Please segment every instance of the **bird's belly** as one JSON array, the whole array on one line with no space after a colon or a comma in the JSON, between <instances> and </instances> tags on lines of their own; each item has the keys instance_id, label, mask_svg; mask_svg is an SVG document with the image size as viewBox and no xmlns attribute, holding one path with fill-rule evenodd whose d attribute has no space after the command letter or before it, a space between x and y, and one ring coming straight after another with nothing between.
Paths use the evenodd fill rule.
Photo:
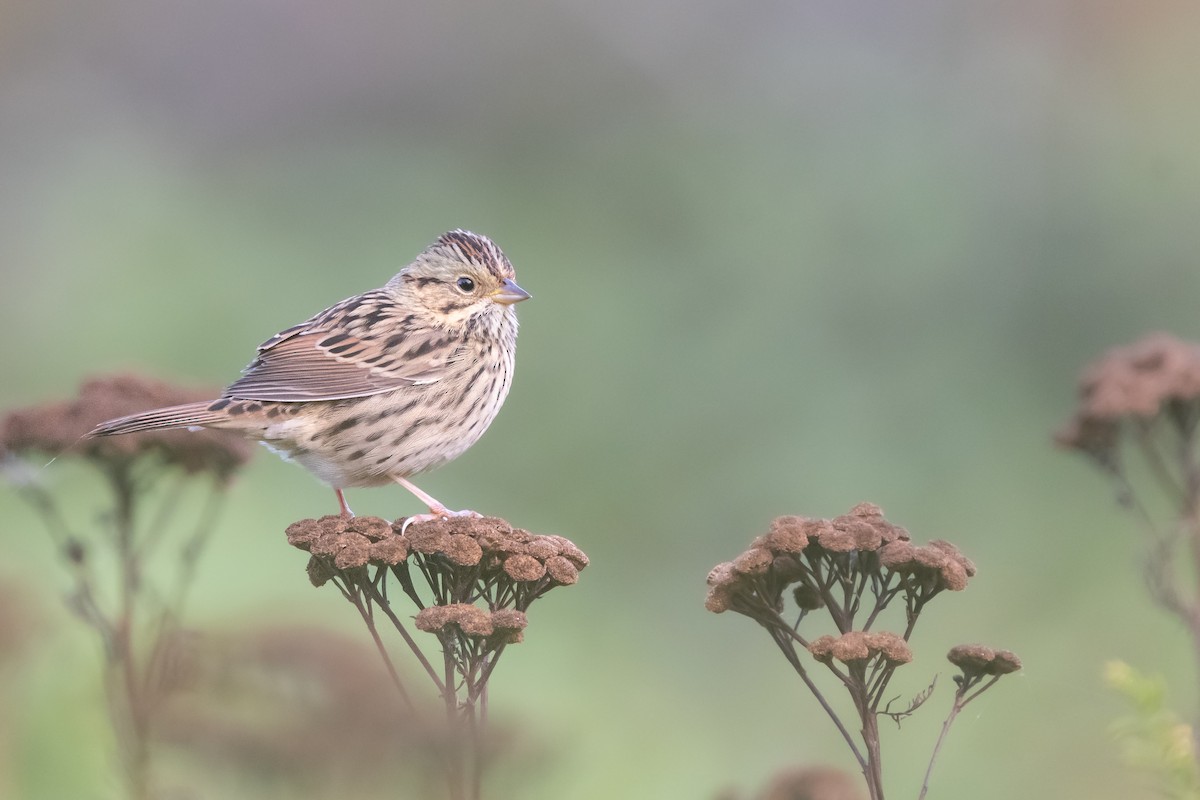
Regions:
<instances>
[{"instance_id":1,"label":"bird's belly","mask_svg":"<svg viewBox=\"0 0 1200 800\"><path fill-rule=\"evenodd\" d=\"M326 483L337 488L382 485L391 482L394 476L408 477L439 466L456 457L478 441L498 411L503 398L481 403L468 392L453 393L433 387L419 394L410 390L342 401L333 401L319 414L285 420L269 426L261 433L261 443L283 458L298 463ZM462 414L461 404L476 400L472 414Z\"/></svg>"}]
</instances>

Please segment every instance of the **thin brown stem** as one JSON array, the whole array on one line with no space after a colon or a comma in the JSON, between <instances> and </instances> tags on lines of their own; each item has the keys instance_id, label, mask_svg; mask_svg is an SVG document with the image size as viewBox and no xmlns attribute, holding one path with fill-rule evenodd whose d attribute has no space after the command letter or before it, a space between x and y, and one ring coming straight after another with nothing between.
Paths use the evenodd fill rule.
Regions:
<instances>
[{"instance_id":1,"label":"thin brown stem","mask_svg":"<svg viewBox=\"0 0 1200 800\"><path fill-rule=\"evenodd\" d=\"M125 718L124 739L121 745L129 795L134 800L143 800L149 796L149 721L146 703L144 676L138 674L134 636L137 594L140 583L140 564L134 545L134 490L127 470L114 469L109 475L116 501L113 520L118 559L120 589L110 669L114 671L119 688L114 698L119 706L115 713Z\"/></svg>"},{"instance_id":2,"label":"thin brown stem","mask_svg":"<svg viewBox=\"0 0 1200 800\"><path fill-rule=\"evenodd\" d=\"M409 710L416 715L417 709L400 676L386 648L378 631L372 611L372 606L363 602L361 593L355 592L346 596L359 612L361 617L366 625L374 643L395 686Z\"/></svg>"},{"instance_id":3,"label":"thin brown stem","mask_svg":"<svg viewBox=\"0 0 1200 800\"><path fill-rule=\"evenodd\" d=\"M1186 499L1185 489L1173 475L1164 458L1155 444L1151 424L1140 424L1137 429L1137 434L1134 438L1146 462L1154 476L1165 492L1179 504L1183 504Z\"/></svg>"},{"instance_id":4,"label":"thin brown stem","mask_svg":"<svg viewBox=\"0 0 1200 800\"><path fill-rule=\"evenodd\" d=\"M866 762L862 768L871 800L883 800L882 770L878 718L871 706L865 679L865 667L859 663L850 668L848 687L862 726L860 733L866 749Z\"/></svg>"},{"instance_id":5,"label":"thin brown stem","mask_svg":"<svg viewBox=\"0 0 1200 800\"><path fill-rule=\"evenodd\" d=\"M924 800L928 791L932 771L943 744L954 721L961 710L960 697L956 695L954 703L950 712L944 721L932 752L924 777L918 800Z\"/></svg>"},{"instance_id":6,"label":"thin brown stem","mask_svg":"<svg viewBox=\"0 0 1200 800\"><path fill-rule=\"evenodd\" d=\"M385 614L399 633L434 683L440 693L445 693L446 686L433 668L431 664L392 609L386 599L374 583L370 581L364 581L359 584L367 593L370 598Z\"/></svg>"},{"instance_id":7,"label":"thin brown stem","mask_svg":"<svg viewBox=\"0 0 1200 800\"><path fill-rule=\"evenodd\" d=\"M440 637L442 644L444 672L444 684L443 695L448 733L448 754L446 776L451 800L466 800L464 781L465 741L462 732L462 723L459 712L455 673L456 666L453 654L455 646L450 633L444 631Z\"/></svg>"},{"instance_id":8,"label":"thin brown stem","mask_svg":"<svg viewBox=\"0 0 1200 800\"><path fill-rule=\"evenodd\" d=\"M866 769L866 761L850 733L836 713L806 671L790 641L784 638L774 629L768 627L773 639L785 657L832 721L851 750L861 769Z\"/></svg>"}]
</instances>

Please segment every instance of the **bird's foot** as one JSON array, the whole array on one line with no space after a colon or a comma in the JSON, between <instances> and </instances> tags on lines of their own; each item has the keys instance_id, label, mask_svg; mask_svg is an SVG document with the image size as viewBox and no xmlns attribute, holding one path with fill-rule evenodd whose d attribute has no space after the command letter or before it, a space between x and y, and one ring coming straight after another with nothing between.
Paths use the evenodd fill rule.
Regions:
<instances>
[{"instance_id":1,"label":"bird's foot","mask_svg":"<svg viewBox=\"0 0 1200 800\"><path fill-rule=\"evenodd\" d=\"M484 516L476 511L470 510L451 511L443 507L436 507L430 506L430 513L424 514L418 514L407 517L401 527L400 533L403 534L410 524L445 519L449 519L454 517L481 518Z\"/></svg>"}]
</instances>

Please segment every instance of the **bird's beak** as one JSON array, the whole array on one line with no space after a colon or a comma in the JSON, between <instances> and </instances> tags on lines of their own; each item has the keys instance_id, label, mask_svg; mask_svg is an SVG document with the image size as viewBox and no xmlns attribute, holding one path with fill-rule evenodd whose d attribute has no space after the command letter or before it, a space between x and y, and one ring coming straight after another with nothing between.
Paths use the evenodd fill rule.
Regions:
<instances>
[{"instance_id":1,"label":"bird's beak","mask_svg":"<svg viewBox=\"0 0 1200 800\"><path fill-rule=\"evenodd\" d=\"M528 299L532 296L520 287L511 279L504 279L500 288L491 294L491 298L494 302L505 305L510 305Z\"/></svg>"}]
</instances>

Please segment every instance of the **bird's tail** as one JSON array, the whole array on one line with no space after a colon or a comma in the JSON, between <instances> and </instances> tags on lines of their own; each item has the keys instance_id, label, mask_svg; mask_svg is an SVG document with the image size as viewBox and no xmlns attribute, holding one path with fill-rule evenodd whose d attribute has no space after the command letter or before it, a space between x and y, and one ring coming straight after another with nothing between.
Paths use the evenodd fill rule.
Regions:
<instances>
[{"instance_id":1,"label":"bird's tail","mask_svg":"<svg viewBox=\"0 0 1200 800\"><path fill-rule=\"evenodd\" d=\"M89 436L102 436L126 434L153 430L211 426L223 418L218 412L207 410L213 401L206 401L163 408L126 416L103 422L90 432Z\"/></svg>"}]
</instances>

